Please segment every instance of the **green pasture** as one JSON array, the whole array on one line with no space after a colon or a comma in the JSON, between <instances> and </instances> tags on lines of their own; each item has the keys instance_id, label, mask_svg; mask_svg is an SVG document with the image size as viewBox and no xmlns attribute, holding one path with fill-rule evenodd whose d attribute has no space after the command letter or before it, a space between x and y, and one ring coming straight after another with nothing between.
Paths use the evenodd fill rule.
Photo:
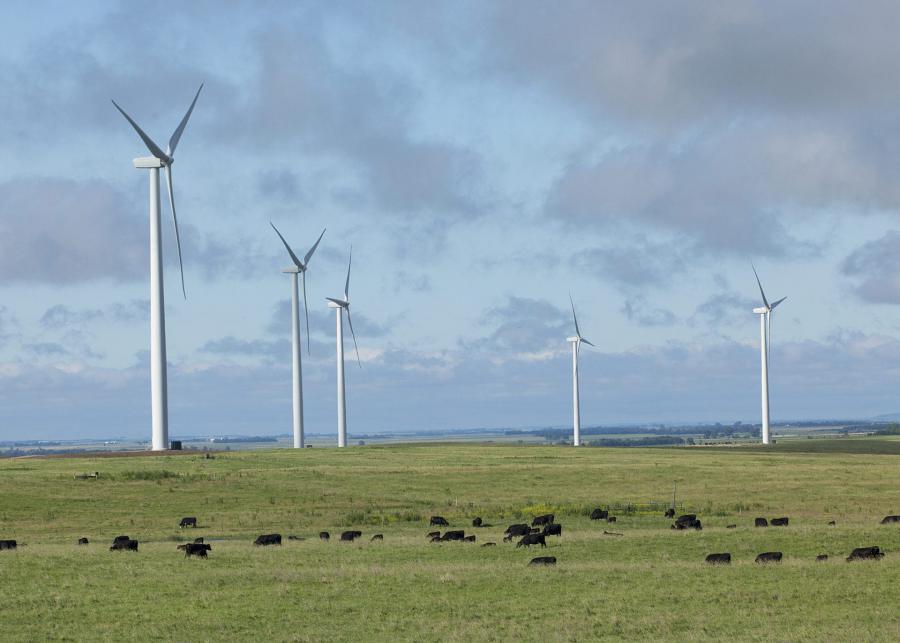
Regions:
<instances>
[{"instance_id":1,"label":"green pasture","mask_svg":"<svg viewBox=\"0 0 900 643\"><path fill-rule=\"evenodd\" d=\"M900 513L900 461L890 440L829 440L853 445L838 451L805 439L788 448L608 449L454 444L217 453L211 461L198 454L152 457L15 459L0 461L0 537L25 543L17 551L0 551L0 640L417 640L728 640L900 640L900 525L878 525L883 515ZM545 512L555 513L564 533L543 551L518 549L501 539L505 526ZM655 507L669 501L677 479L679 509L700 514L702 532L675 532ZM478 538L476 544L426 542L429 516L437 513ZM214 546L208 560L185 559L176 545L200 535ZM846 563L851 548L878 544L888 555L881 561ZM108 552L110 541L121 533L141 541L138 553ZM615 525L590 521L587 514L596 506L610 506L619 519ZM732 567L708 567L701 562L708 552L732 552ZM755 516L791 518L788 528L753 529ZM258 548L250 544L258 534L281 532L283 547ZM785 553L782 565L755 566L755 554L776 549ZM537 554L557 556L556 568L529 568L526 563ZM351 544L336 542L340 530L361 529L364 539ZM197 530L177 527L182 516L198 516ZM471 529L473 516L480 516L492 527ZM76 479L77 474L95 471L99 479ZM321 529L332 533L331 542L318 541ZM820 552L830 555L828 563L813 562ZM92 540L89 546L75 546L82 535ZM375 532L384 534L384 542L369 542Z\"/></svg>"}]
</instances>

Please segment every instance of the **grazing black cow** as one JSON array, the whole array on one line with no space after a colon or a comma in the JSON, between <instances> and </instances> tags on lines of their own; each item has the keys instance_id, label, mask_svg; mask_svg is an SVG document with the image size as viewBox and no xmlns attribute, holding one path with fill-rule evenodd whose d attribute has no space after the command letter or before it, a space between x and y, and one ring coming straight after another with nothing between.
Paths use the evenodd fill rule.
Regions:
<instances>
[{"instance_id":1,"label":"grazing black cow","mask_svg":"<svg viewBox=\"0 0 900 643\"><path fill-rule=\"evenodd\" d=\"M426 537L430 539L433 538L437 537L439 538L442 532L438 531L432 531L434 532L429 532Z\"/></svg>"},{"instance_id":2,"label":"grazing black cow","mask_svg":"<svg viewBox=\"0 0 900 643\"><path fill-rule=\"evenodd\" d=\"M757 527L768 527L768 521L764 518L760 517L756 517L754 522L754 526Z\"/></svg>"},{"instance_id":3,"label":"grazing black cow","mask_svg":"<svg viewBox=\"0 0 900 643\"><path fill-rule=\"evenodd\" d=\"M604 535L617 536L622 536L624 535L620 533L610 532L604 530L603 533Z\"/></svg>"},{"instance_id":4,"label":"grazing black cow","mask_svg":"<svg viewBox=\"0 0 900 643\"><path fill-rule=\"evenodd\" d=\"M441 538L438 534L438 536L434 536L430 538L429 542L432 543L437 543L441 542Z\"/></svg>"},{"instance_id":5,"label":"grazing black cow","mask_svg":"<svg viewBox=\"0 0 900 643\"><path fill-rule=\"evenodd\" d=\"M782 559L782 552L765 552L756 556L755 563L760 563L760 564L773 562L780 563Z\"/></svg>"},{"instance_id":6,"label":"grazing black cow","mask_svg":"<svg viewBox=\"0 0 900 643\"><path fill-rule=\"evenodd\" d=\"M349 530L341 533L340 540L342 541L351 542L357 538L361 537L362 533L361 531L353 530Z\"/></svg>"},{"instance_id":7,"label":"grazing black cow","mask_svg":"<svg viewBox=\"0 0 900 643\"><path fill-rule=\"evenodd\" d=\"M330 539L330 535L328 531L323 531L319 533L319 536L320 540L324 540L326 541Z\"/></svg>"},{"instance_id":8,"label":"grazing black cow","mask_svg":"<svg viewBox=\"0 0 900 643\"><path fill-rule=\"evenodd\" d=\"M590 515L590 520L600 520L608 518L608 510L603 510L599 508L595 508Z\"/></svg>"},{"instance_id":9,"label":"grazing black cow","mask_svg":"<svg viewBox=\"0 0 900 643\"><path fill-rule=\"evenodd\" d=\"M828 556L827 554L821 554L816 556L816 562L823 562L827 561L829 557Z\"/></svg>"},{"instance_id":10,"label":"grazing black cow","mask_svg":"<svg viewBox=\"0 0 900 643\"><path fill-rule=\"evenodd\" d=\"M475 517L472 521L472 526L477 528L478 527L482 527L483 522L482 521L481 517Z\"/></svg>"},{"instance_id":11,"label":"grazing black cow","mask_svg":"<svg viewBox=\"0 0 900 643\"><path fill-rule=\"evenodd\" d=\"M120 542L126 542L132 539L129 536L125 535L119 535L114 538L113 544Z\"/></svg>"},{"instance_id":12,"label":"grazing black cow","mask_svg":"<svg viewBox=\"0 0 900 643\"><path fill-rule=\"evenodd\" d=\"M540 544L542 547L546 547L546 543L545 538L543 534L529 534L522 537L520 541L516 544L516 548L523 547L528 547L532 545Z\"/></svg>"},{"instance_id":13,"label":"grazing black cow","mask_svg":"<svg viewBox=\"0 0 900 643\"><path fill-rule=\"evenodd\" d=\"M374 534L370 540L370 542L375 541L383 541L384 537L383 538L383 534Z\"/></svg>"},{"instance_id":14,"label":"grazing black cow","mask_svg":"<svg viewBox=\"0 0 900 643\"><path fill-rule=\"evenodd\" d=\"M529 566L540 566L555 565L557 561L556 557L550 556L545 556L543 557L535 557L529 562Z\"/></svg>"},{"instance_id":15,"label":"grazing black cow","mask_svg":"<svg viewBox=\"0 0 900 643\"><path fill-rule=\"evenodd\" d=\"M734 529L738 526L735 524L731 524L726 526L727 529Z\"/></svg>"},{"instance_id":16,"label":"grazing black cow","mask_svg":"<svg viewBox=\"0 0 900 643\"><path fill-rule=\"evenodd\" d=\"M88 538L83 537L78 539L78 545L85 545L89 544L89 542Z\"/></svg>"},{"instance_id":17,"label":"grazing black cow","mask_svg":"<svg viewBox=\"0 0 900 643\"><path fill-rule=\"evenodd\" d=\"M731 563L731 553L714 553L706 556L705 561L708 564L726 564L726 565Z\"/></svg>"},{"instance_id":18,"label":"grazing black cow","mask_svg":"<svg viewBox=\"0 0 900 643\"><path fill-rule=\"evenodd\" d=\"M546 536L561 536L562 530L562 524L550 524L545 526L542 533Z\"/></svg>"},{"instance_id":19,"label":"grazing black cow","mask_svg":"<svg viewBox=\"0 0 900 643\"><path fill-rule=\"evenodd\" d=\"M553 523L555 518L554 514L548 514L544 515L536 516L532 521L531 526L540 526Z\"/></svg>"},{"instance_id":20,"label":"grazing black cow","mask_svg":"<svg viewBox=\"0 0 900 643\"><path fill-rule=\"evenodd\" d=\"M664 517L667 518L674 518L675 516L675 512L674 508L670 508L665 511Z\"/></svg>"},{"instance_id":21,"label":"grazing black cow","mask_svg":"<svg viewBox=\"0 0 900 643\"><path fill-rule=\"evenodd\" d=\"M483 544L482 543L482 547L491 547L496 546L496 543L492 542L488 542Z\"/></svg>"},{"instance_id":22,"label":"grazing black cow","mask_svg":"<svg viewBox=\"0 0 900 643\"><path fill-rule=\"evenodd\" d=\"M254 541L254 545L259 546L263 546L276 545L280 546L282 543L282 538L280 534L265 534L260 536Z\"/></svg>"},{"instance_id":23,"label":"grazing black cow","mask_svg":"<svg viewBox=\"0 0 900 643\"><path fill-rule=\"evenodd\" d=\"M0 540L0 550L12 550L17 549L17 540L12 540L6 539L8 540Z\"/></svg>"},{"instance_id":24,"label":"grazing black cow","mask_svg":"<svg viewBox=\"0 0 900 643\"><path fill-rule=\"evenodd\" d=\"M110 548L110 551L138 551L138 541L129 539L129 540L116 541Z\"/></svg>"},{"instance_id":25,"label":"grazing black cow","mask_svg":"<svg viewBox=\"0 0 900 643\"><path fill-rule=\"evenodd\" d=\"M687 521L676 521L671 527L672 529L679 530L693 529L698 530L702 530L702 522L695 518Z\"/></svg>"},{"instance_id":26,"label":"grazing black cow","mask_svg":"<svg viewBox=\"0 0 900 643\"><path fill-rule=\"evenodd\" d=\"M453 541L462 541L465 539L465 535L464 530L449 530L451 531L446 531L440 539L442 542Z\"/></svg>"},{"instance_id":27,"label":"grazing black cow","mask_svg":"<svg viewBox=\"0 0 900 643\"><path fill-rule=\"evenodd\" d=\"M789 518L785 517L780 518L773 518L770 522L770 526L788 526L789 522Z\"/></svg>"},{"instance_id":28,"label":"grazing black cow","mask_svg":"<svg viewBox=\"0 0 900 643\"><path fill-rule=\"evenodd\" d=\"M836 521L832 520L827 523L830 526L836 526Z\"/></svg>"},{"instance_id":29,"label":"grazing black cow","mask_svg":"<svg viewBox=\"0 0 900 643\"><path fill-rule=\"evenodd\" d=\"M900 523L900 515L889 515L882 519L881 524Z\"/></svg>"},{"instance_id":30,"label":"grazing black cow","mask_svg":"<svg viewBox=\"0 0 900 643\"><path fill-rule=\"evenodd\" d=\"M448 521L444 517L440 516L430 516L430 526L449 526Z\"/></svg>"},{"instance_id":31,"label":"grazing black cow","mask_svg":"<svg viewBox=\"0 0 900 643\"><path fill-rule=\"evenodd\" d=\"M615 516L608 516L606 520L607 520L608 523L616 523L617 521L617 517Z\"/></svg>"},{"instance_id":32,"label":"grazing black cow","mask_svg":"<svg viewBox=\"0 0 900 643\"><path fill-rule=\"evenodd\" d=\"M504 534L515 537L516 536L522 536L530 533L530 527L525 524L512 524L505 530Z\"/></svg>"},{"instance_id":33,"label":"grazing black cow","mask_svg":"<svg viewBox=\"0 0 900 643\"><path fill-rule=\"evenodd\" d=\"M471 535L469 536L465 536L463 539L464 542L476 542L476 537L475 535Z\"/></svg>"},{"instance_id":34,"label":"grazing black cow","mask_svg":"<svg viewBox=\"0 0 900 643\"><path fill-rule=\"evenodd\" d=\"M197 517L183 517L180 522L180 528L189 527L197 528Z\"/></svg>"},{"instance_id":35,"label":"grazing black cow","mask_svg":"<svg viewBox=\"0 0 900 643\"><path fill-rule=\"evenodd\" d=\"M696 520L697 518L696 514L685 514L680 516L676 520L676 522L690 522Z\"/></svg>"},{"instance_id":36,"label":"grazing black cow","mask_svg":"<svg viewBox=\"0 0 900 643\"><path fill-rule=\"evenodd\" d=\"M183 545L179 545L178 548L185 551L185 557L198 556L202 558L207 558L207 552L211 550L211 545L200 543L188 543Z\"/></svg>"},{"instance_id":37,"label":"grazing black cow","mask_svg":"<svg viewBox=\"0 0 900 643\"><path fill-rule=\"evenodd\" d=\"M853 550L847 560L849 562L856 560L872 559L876 560L884 557L884 553L880 551L878 546L858 548Z\"/></svg>"}]
</instances>

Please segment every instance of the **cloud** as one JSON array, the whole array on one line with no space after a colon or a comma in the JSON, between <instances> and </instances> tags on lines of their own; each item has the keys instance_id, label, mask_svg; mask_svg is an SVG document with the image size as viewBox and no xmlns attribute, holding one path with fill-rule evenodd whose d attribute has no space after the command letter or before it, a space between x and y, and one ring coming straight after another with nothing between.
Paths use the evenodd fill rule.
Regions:
<instances>
[{"instance_id":1,"label":"cloud","mask_svg":"<svg viewBox=\"0 0 900 643\"><path fill-rule=\"evenodd\" d=\"M636 323L642 326L670 326L677 322L677 318L673 312L667 309L658 307L654 307L642 296L636 296L626 299L621 310L628 320Z\"/></svg>"},{"instance_id":2,"label":"cloud","mask_svg":"<svg viewBox=\"0 0 900 643\"><path fill-rule=\"evenodd\" d=\"M857 248L844 259L840 267L841 272L851 279L855 293L863 300L875 303L900 304L900 231L889 231L877 239L866 243Z\"/></svg>"},{"instance_id":3,"label":"cloud","mask_svg":"<svg viewBox=\"0 0 900 643\"><path fill-rule=\"evenodd\" d=\"M490 354L490 359L501 362L519 359L545 359L557 352L565 350L564 339L571 332L569 314L544 300L512 296L503 303L489 308L481 315L480 326L491 329L488 335L480 338L460 340L461 349L466 352L473 351Z\"/></svg>"},{"instance_id":4,"label":"cloud","mask_svg":"<svg viewBox=\"0 0 900 643\"><path fill-rule=\"evenodd\" d=\"M690 254L675 243L666 243L649 239L643 235L628 235L618 234L614 242L608 242L603 245L584 249L577 252L571 257L571 263L577 270L594 274L599 280L612 281L617 285L627 289L638 287L661 285L668 282L674 275L685 270L689 262Z\"/></svg>"}]
</instances>

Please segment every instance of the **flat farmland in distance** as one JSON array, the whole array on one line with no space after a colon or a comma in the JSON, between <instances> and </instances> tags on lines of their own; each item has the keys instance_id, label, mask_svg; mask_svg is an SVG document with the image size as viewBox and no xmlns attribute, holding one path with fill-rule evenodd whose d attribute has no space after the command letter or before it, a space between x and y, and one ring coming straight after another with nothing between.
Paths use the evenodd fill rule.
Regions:
<instances>
[{"instance_id":1,"label":"flat farmland in distance","mask_svg":"<svg viewBox=\"0 0 900 643\"><path fill-rule=\"evenodd\" d=\"M14 459L0 461L0 537L25 543L15 551L0 551L0 624L3 640L526 640L653 639L900 640L900 525L879 525L885 514L900 514L900 462L895 441L866 439L839 452L806 439L789 448L614 449L468 444L367 446L345 449L270 450L155 457ZM504 527L550 511L563 526L562 538L548 537L547 549L520 549L502 540ZM704 530L678 533L653 505L668 502L677 479L679 510L699 514ZM427 543L430 515L446 516L452 527L476 535L476 543ZM185 559L176 544L200 535L213 545L209 560ZM844 562L851 548L878 544L887 554L882 561ZM124 533L141 542L138 553L108 552L112 539ZM755 516L791 518L787 528L753 528ZM276 532L285 537L282 547L253 547L255 536ZM619 520L614 524L589 520L591 509L609 505ZM782 550L784 563L766 566L753 564L756 553ZM705 566L702 559L712 552L731 552L732 566ZM556 556L555 568L527 567L531 556ZM355 543L336 542L345 528L364 532ZM182 516L197 516L198 529L179 529ZM75 479L77 474L96 471L99 479ZM492 526L471 528L474 515ZM329 543L317 539L322 530L332 533ZM831 556L827 563L814 562L821 552ZM89 537L91 545L76 546L78 537ZM375 533L384 534L384 542L369 542Z\"/></svg>"}]
</instances>

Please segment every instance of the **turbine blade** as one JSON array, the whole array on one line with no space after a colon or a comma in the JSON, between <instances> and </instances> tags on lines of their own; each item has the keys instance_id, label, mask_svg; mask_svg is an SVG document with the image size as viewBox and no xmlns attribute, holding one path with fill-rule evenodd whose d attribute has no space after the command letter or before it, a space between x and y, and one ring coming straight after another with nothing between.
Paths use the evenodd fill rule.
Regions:
<instances>
[{"instance_id":1,"label":"turbine blade","mask_svg":"<svg viewBox=\"0 0 900 643\"><path fill-rule=\"evenodd\" d=\"M776 306L777 306L781 303L787 299L787 297L784 297L772 303L770 307L770 310L774 310Z\"/></svg>"},{"instance_id":2,"label":"turbine blade","mask_svg":"<svg viewBox=\"0 0 900 643\"><path fill-rule=\"evenodd\" d=\"M352 324L352 318L351 320L350 310L349 306L346 308L347 312L347 317L349 326L353 340L359 366L361 369L361 361L359 355L358 348Z\"/></svg>"},{"instance_id":3,"label":"turbine blade","mask_svg":"<svg viewBox=\"0 0 900 643\"><path fill-rule=\"evenodd\" d=\"M170 157L164 152L159 147L138 125L114 100L112 102L117 109L123 115L136 131L151 153L157 158L167 163L170 161Z\"/></svg>"},{"instance_id":4,"label":"turbine blade","mask_svg":"<svg viewBox=\"0 0 900 643\"><path fill-rule=\"evenodd\" d=\"M310 343L309 328L308 308L307 301L307 296L305 278L305 270L301 274L303 288L304 308L306 319L306 329L308 348L308 355L311 355Z\"/></svg>"},{"instance_id":5,"label":"turbine blade","mask_svg":"<svg viewBox=\"0 0 900 643\"><path fill-rule=\"evenodd\" d=\"M581 337L580 332L575 311L574 302L572 298L571 293L569 293L572 310L573 314L573 318L576 330L576 336Z\"/></svg>"},{"instance_id":6,"label":"turbine blade","mask_svg":"<svg viewBox=\"0 0 900 643\"><path fill-rule=\"evenodd\" d=\"M593 343L588 340L584 338L579 336L581 342L593 347L596 348L596 347Z\"/></svg>"},{"instance_id":7,"label":"turbine blade","mask_svg":"<svg viewBox=\"0 0 900 643\"><path fill-rule=\"evenodd\" d=\"M283 236L270 220L270 225L276 232L276 233L281 240L288 252L291 258L294 263L298 268L303 269L304 267L303 265L287 243Z\"/></svg>"},{"instance_id":8,"label":"turbine blade","mask_svg":"<svg viewBox=\"0 0 900 643\"><path fill-rule=\"evenodd\" d=\"M328 301L332 302L343 308L346 308L349 304L349 302L335 298L327 297L325 299Z\"/></svg>"},{"instance_id":9,"label":"turbine blade","mask_svg":"<svg viewBox=\"0 0 900 643\"><path fill-rule=\"evenodd\" d=\"M184 130L201 91L203 87L203 84L201 84L188 110L169 140L169 154L173 155Z\"/></svg>"},{"instance_id":10,"label":"turbine blade","mask_svg":"<svg viewBox=\"0 0 900 643\"><path fill-rule=\"evenodd\" d=\"M172 212L178 253L181 281L184 299L186 300L186 293L184 279L182 255L179 230L174 202L173 184L170 165L165 165L165 175L170 204Z\"/></svg>"},{"instance_id":11,"label":"turbine blade","mask_svg":"<svg viewBox=\"0 0 900 643\"><path fill-rule=\"evenodd\" d=\"M759 279L758 275L752 263L751 264L752 268L758 284L759 288L764 304L768 308L770 308Z\"/></svg>"},{"instance_id":12,"label":"turbine blade","mask_svg":"<svg viewBox=\"0 0 900 643\"><path fill-rule=\"evenodd\" d=\"M352 245L350 248L350 252L348 260L348 268L344 294L345 294L345 301L349 303L349 290L350 272L352 261Z\"/></svg>"},{"instance_id":13,"label":"turbine blade","mask_svg":"<svg viewBox=\"0 0 900 643\"><path fill-rule=\"evenodd\" d=\"M315 243L306 254L304 258L304 267L308 266L308 264L316 249L325 233L325 229L324 229Z\"/></svg>"}]
</instances>

